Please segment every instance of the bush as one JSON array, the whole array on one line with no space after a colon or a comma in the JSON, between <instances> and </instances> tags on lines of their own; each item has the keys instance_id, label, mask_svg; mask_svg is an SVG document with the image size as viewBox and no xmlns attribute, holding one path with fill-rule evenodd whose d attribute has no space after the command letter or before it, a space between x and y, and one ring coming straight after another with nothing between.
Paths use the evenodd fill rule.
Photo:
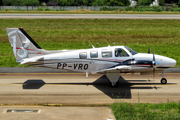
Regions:
<instances>
[{"instance_id":1,"label":"bush","mask_svg":"<svg viewBox=\"0 0 180 120\"><path fill-rule=\"evenodd\" d=\"M164 2L166 1L163 0L159 0L159 4L160 6L164 6Z\"/></svg>"},{"instance_id":2,"label":"bush","mask_svg":"<svg viewBox=\"0 0 180 120\"><path fill-rule=\"evenodd\" d=\"M173 11L173 8L171 7L166 7L166 9L164 10L169 11Z\"/></svg>"},{"instance_id":3,"label":"bush","mask_svg":"<svg viewBox=\"0 0 180 120\"><path fill-rule=\"evenodd\" d=\"M40 11L43 11L43 8L40 7L36 10Z\"/></svg>"},{"instance_id":4,"label":"bush","mask_svg":"<svg viewBox=\"0 0 180 120\"><path fill-rule=\"evenodd\" d=\"M24 0L13 0L12 2L12 6L21 6L23 1Z\"/></svg>"},{"instance_id":5,"label":"bush","mask_svg":"<svg viewBox=\"0 0 180 120\"><path fill-rule=\"evenodd\" d=\"M104 4L104 0L95 0L92 2L92 6L103 6Z\"/></svg>"},{"instance_id":6,"label":"bush","mask_svg":"<svg viewBox=\"0 0 180 120\"><path fill-rule=\"evenodd\" d=\"M151 4L151 0L138 0L138 5L141 6L139 5L145 6L149 6Z\"/></svg>"},{"instance_id":7,"label":"bush","mask_svg":"<svg viewBox=\"0 0 180 120\"><path fill-rule=\"evenodd\" d=\"M153 10L156 12L162 12L163 11L162 8L158 7L157 8Z\"/></svg>"},{"instance_id":8,"label":"bush","mask_svg":"<svg viewBox=\"0 0 180 120\"><path fill-rule=\"evenodd\" d=\"M9 11L11 10L7 8L5 9L3 10L5 11Z\"/></svg>"},{"instance_id":9,"label":"bush","mask_svg":"<svg viewBox=\"0 0 180 120\"><path fill-rule=\"evenodd\" d=\"M104 4L108 6L129 6L130 5L130 1L128 0L104 0Z\"/></svg>"},{"instance_id":10,"label":"bush","mask_svg":"<svg viewBox=\"0 0 180 120\"><path fill-rule=\"evenodd\" d=\"M2 0L3 4L6 6L38 6L39 5L39 1L37 0Z\"/></svg>"},{"instance_id":11,"label":"bush","mask_svg":"<svg viewBox=\"0 0 180 120\"><path fill-rule=\"evenodd\" d=\"M11 6L13 1L14 0L2 0L3 4L3 5L7 6Z\"/></svg>"},{"instance_id":12,"label":"bush","mask_svg":"<svg viewBox=\"0 0 180 120\"><path fill-rule=\"evenodd\" d=\"M122 9L114 7L103 6L105 7L101 7L100 10L101 11L109 11L122 10Z\"/></svg>"},{"instance_id":13,"label":"bush","mask_svg":"<svg viewBox=\"0 0 180 120\"><path fill-rule=\"evenodd\" d=\"M45 11L51 11L51 9L47 8L46 7Z\"/></svg>"},{"instance_id":14,"label":"bush","mask_svg":"<svg viewBox=\"0 0 180 120\"><path fill-rule=\"evenodd\" d=\"M147 11L153 11L155 10L151 7L150 7L145 10Z\"/></svg>"},{"instance_id":15,"label":"bush","mask_svg":"<svg viewBox=\"0 0 180 120\"><path fill-rule=\"evenodd\" d=\"M39 6L39 1L37 0L23 0L22 5L23 6Z\"/></svg>"},{"instance_id":16,"label":"bush","mask_svg":"<svg viewBox=\"0 0 180 120\"><path fill-rule=\"evenodd\" d=\"M174 8L173 11L178 12L180 12L180 8Z\"/></svg>"}]
</instances>

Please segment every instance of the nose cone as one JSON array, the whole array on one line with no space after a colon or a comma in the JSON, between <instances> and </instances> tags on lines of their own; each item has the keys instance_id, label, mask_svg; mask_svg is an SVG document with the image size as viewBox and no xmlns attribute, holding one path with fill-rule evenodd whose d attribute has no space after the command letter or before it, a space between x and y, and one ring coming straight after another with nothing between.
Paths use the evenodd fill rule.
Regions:
<instances>
[{"instance_id":1,"label":"nose cone","mask_svg":"<svg viewBox=\"0 0 180 120\"><path fill-rule=\"evenodd\" d=\"M164 56L160 58L160 62L163 64L160 64L164 67L174 67L176 64L176 60L175 60L171 58L165 57Z\"/></svg>"},{"instance_id":2,"label":"nose cone","mask_svg":"<svg viewBox=\"0 0 180 120\"><path fill-rule=\"evenodd\" d=\"M169 58L168 62L167 60L168 64L169 65L172 67L174 67L176 64L176 60Z\"/></svg>"}]
</instances>

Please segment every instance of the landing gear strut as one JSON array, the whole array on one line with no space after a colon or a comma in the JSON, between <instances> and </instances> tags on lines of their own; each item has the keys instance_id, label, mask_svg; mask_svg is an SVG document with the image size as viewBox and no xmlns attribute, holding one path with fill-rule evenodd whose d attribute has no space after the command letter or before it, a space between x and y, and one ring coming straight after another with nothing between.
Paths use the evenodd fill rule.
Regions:
<instances>
[{"instance_id":1,"label":"landing gear strut","mask_svg":"<svg viewBox=\"0 0 180 120\"><path fill-rule=\"evenodd\" d=\"M163 77L165 77L163 71L162 73L161 76L162 74L161 84L166 84L167 83L167 79L165 78Z\"/></svg>"}]
</instances>

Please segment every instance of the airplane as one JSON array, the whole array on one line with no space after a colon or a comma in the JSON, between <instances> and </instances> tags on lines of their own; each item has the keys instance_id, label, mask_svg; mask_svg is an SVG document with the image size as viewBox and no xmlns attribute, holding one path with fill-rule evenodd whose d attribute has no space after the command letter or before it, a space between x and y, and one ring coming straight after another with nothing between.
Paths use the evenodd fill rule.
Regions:
<instances>
[{"instance_id":1,"label":"airplane","mask_svg":"<svg viewBox=\"0 0 180 120\"><path fill-rule=\"evenodd\" d=\"M150 54L150 52L148 49L148 53L139 53L132 49L126 46L112 46L96 48L92 45L91 49L66 50L58 50L48 51L41 48L25 31L22 27L20 28L6 28L6 29L13 52L17 62L21 64L25 64L30 65L51 68L63 70L67 70L79 72L86 73L86 77L88 77L88 73L98 73L105 74L109 81L112 87L118 87L119 81L120 73L131 73L150 74L161 73L162 77L161 84L166 84L167 80L164 76L163 70L172 67L176 65L176 60L163 56L154 54Z\"/></svg>"}]
</instances>

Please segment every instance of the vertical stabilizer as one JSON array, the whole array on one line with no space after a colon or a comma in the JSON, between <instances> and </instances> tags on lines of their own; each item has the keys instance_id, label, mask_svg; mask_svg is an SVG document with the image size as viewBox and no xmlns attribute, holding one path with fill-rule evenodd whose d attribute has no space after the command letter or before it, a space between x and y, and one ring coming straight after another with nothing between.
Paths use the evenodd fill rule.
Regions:
<instances>
[{"instance_id":1,"label":"vertical stabilizer","mask_svg":"<svg viewBox=\"0 0 180 120\"><path fill-rule=\"evenodd\" d=\"M9 41L13 50L13 52L17 62L21 60L21 59L28 58L36 56L41 55L41 48L27 33L21 28L6 28L7 33L9 38Z\"/></svg>"}]
</instances>

